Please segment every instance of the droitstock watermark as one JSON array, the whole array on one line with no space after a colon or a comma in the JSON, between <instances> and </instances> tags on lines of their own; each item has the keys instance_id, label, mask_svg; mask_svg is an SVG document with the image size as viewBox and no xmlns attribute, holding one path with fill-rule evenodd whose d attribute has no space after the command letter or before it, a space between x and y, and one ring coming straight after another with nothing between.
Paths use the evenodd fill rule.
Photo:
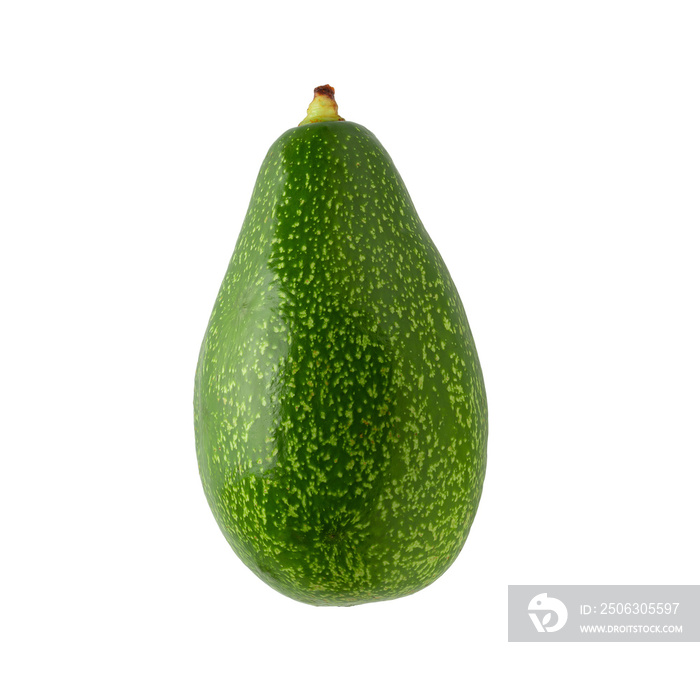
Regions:
<instances>
[{"instance_id":1,"label":"droitstock watermark","mask_svg":"<svg viewBox=\"0 0 700 700\"><path fill-rule=\"evenodd\" d=\"M508 640L512 642L700 642L700 586L696 585L509 585L508 590Z\"/></svg>"}]
</instances>

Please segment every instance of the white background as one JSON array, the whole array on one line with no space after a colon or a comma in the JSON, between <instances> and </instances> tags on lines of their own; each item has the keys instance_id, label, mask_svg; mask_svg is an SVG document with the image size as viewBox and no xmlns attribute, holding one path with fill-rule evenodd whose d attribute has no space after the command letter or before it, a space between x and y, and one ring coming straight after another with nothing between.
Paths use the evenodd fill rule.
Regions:
<instances>
[{"instance_id":1,"label":"white background","mask_svg":"<svg viewBox=\"0 0 700 700\"><path fill-rule=\"evenodd\" d=\"M700 371L698 240L700 233L700 8L696 2L391 2L122 2L4 2L0 11L0 302L2 306L2 420L0 506L0 694L4 698L481 698L698 697L697 644L508 644L507 584L698 583ZM222 537L205 501L197 472L192 421L193 378L200 342L245 213L259 165L276 136L302 120L315 85L334 84L342 116L370 128L389 151L460 290L482 361L490 408L489 458L484 495L469 541L455 565L434 585L407 599L346 609L305 607L270 590L240 563Z\"/></svg>"}]
</instances>

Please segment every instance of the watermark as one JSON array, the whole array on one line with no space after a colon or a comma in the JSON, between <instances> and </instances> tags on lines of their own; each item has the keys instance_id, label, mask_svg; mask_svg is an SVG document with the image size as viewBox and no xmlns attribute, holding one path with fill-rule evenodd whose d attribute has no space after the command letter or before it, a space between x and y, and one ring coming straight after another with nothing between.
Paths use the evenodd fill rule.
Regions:
<instances>
[{"instance_id":1,"label":"watermark","mask_svg":"<svg viewBox=\"0 0 700 700\"><path fill-rule=\"evenodd\" d=\"M647 585L509 585L508 590L508 641L516 642L700 642L700 585L651 586Z\"/></svg>"}]
</instances>

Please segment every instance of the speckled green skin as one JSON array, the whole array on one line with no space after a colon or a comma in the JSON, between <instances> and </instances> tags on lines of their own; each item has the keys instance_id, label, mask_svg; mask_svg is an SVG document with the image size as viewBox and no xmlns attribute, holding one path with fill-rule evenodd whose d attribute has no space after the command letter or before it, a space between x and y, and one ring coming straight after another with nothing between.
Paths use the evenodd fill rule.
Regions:
<instances>
[{"instance_id":1,"label":"speckled green skin","mask_svg":"<svg viewBox=\"0 0 700 700\"><path fill-rule=\"evenodd\" d=\"M219 526L237 555L266 583L290 597L309 604L346 606L409 595L430 584L451 565L465 543L481 494L486 464L487 406L481 369L463 306L444 263L420 221L406 189L388 154L368 130L352 122L324 122L290 129L274 143L261 167L247 215L208 325L197 367L194 404L198 461L205 493Z\"/></svg>"}]
</instances>

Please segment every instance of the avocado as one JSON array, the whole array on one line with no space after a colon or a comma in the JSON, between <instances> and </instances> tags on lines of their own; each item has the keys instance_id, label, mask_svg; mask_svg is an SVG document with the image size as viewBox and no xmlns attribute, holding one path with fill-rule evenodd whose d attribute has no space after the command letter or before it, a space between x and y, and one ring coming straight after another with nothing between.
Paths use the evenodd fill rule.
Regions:
<instances>
[{"instance_id":1,"label":"avocado","mask_svg":"<svg viewBox=\"0 0 700 700\"><path fill-rule=\"evenodd\" d=\"M196 450L205 495L222 533L241 560L268 585L291 598L313 605L346 606L407 596L434 582L455 560L467 538L481 495L486 465L487 405L481 368L463 305L445 264L421 222L405 186L389 155L370 130L339 117L332 87L317 88L305 120L275 140L261 166L245 219L206 330L196 370L194 405Z\"/></svg>"}]
</instances>

